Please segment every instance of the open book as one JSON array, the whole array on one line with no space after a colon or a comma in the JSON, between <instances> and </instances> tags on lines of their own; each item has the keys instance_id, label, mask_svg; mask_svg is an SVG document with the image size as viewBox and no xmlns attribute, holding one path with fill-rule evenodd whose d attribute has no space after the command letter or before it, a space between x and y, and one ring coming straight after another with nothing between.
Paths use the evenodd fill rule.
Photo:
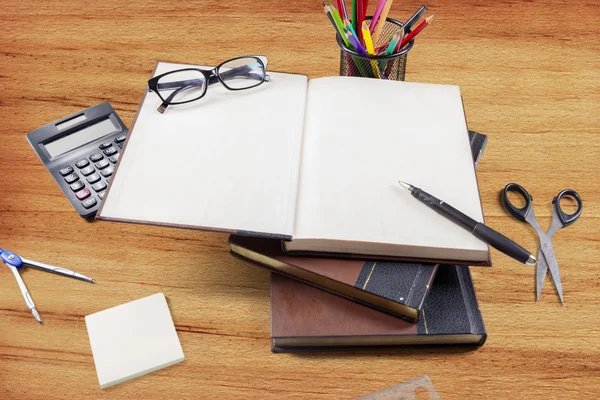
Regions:
<instances>
[{"instance_id":1,"label":"open book","mask_svg":"<svg viewBox=\"0 0 600 400\"><path fill-rule=\"evenodd\" d=\"M196 102L172 107L164 115L156 111L161 102L154 93L146 93L98 215L99 219L211 230L283 239L286 251L387 257L474 264L489 264L489 247L466 231L426 207L397 185L399 179L424 188L476 220L484 221L460 92L457 86L426 84L347 77L332 77L309 80L303 75L269 72L270 82L242 92L228 91L221 85L212 85L204 98ZM160 62L155 69L154 75L191 66Z\"/></svg>"}]
</instances>

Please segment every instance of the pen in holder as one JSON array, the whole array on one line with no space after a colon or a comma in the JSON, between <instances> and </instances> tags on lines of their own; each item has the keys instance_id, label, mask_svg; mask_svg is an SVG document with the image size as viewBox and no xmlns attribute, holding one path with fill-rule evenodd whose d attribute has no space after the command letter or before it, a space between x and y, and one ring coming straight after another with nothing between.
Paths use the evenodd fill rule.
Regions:
<instances>
[{"instance_id":1,"label":"pen in holder","mask_svg":"<svg viewBox=\"0 0 600 400\"><path fill-rule=\"evenodd\" d=\"M336 34L336 39L341 51L340 62L340 76L353 76L404 81L406 68L407 54L414 44L414 40L412 40L402 48L399 52L388 55L383 54L371 56L359 53L346 47L342 39ZM376 49L389 42L392 38L395 32L402 28L403 23L387 17L385 23L377 41L374 45ZM365 20L369 26L372 17L368 16ZM407 35L410 31L404 33Z\"/></svg>"}]
</instances>

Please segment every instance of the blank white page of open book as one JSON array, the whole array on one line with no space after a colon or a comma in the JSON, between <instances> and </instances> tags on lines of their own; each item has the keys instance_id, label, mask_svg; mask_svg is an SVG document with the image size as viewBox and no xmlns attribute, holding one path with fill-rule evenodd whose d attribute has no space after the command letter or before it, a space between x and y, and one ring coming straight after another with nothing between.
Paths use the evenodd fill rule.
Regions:
<instances>
[{"instance_id":1,"label":"blank white page of open book","mask_svg":"<svg viewBox=\"0 0 600 400\"><path fill-rule=\"evenodd\" d=\"M221 83L208 86L205 97L187 104L170 106L163 115L156 110L162 102L155 93L147 92L121 158L117 171L99 214L100 219L233 231L243 230L282 235L292 235L307 82L307 76L269 72L270 80L257 87L240 91L229 91ZM199 66L159 62L154 76L173 70Z\"/></svg>"},{"instance_id":2,"label":"blank white page of open book","mask_svg":"<svg viewBox=\"0 0 600 400\"><path fill-rule=\"evenodd\" d=\"M370 244L365 254L378 254L377 244L405 246L402 255L436 258L461 258L487 260L488 248L486 244L413 198L396 183L401 180L418 186L479 221L483 221L483 217L466 124L459 88L455 86L386 81L362 78L335 77L310 80L309 84L294 240L286 245L288 250L304 249L303 240L312 240L310 248L315 251L348 252L343 242L361 242ZM389 247L379 253L390 254ZM357 247L353 245L351 253L357 253Z\"/></svg>"}]
</instances>

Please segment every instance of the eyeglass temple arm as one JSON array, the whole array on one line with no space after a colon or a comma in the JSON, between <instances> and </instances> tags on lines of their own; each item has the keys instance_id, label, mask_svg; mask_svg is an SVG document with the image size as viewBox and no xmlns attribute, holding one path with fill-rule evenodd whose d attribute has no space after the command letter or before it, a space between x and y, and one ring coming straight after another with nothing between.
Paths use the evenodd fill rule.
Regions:
<instances>
[{"instance_id":1,"label":"eyeglass temple arm","mask_svg":"<svg viewBox=\"0 0 600 400\"><path fill-rule=\"evenodd\" d=\"M200 81L198 80L192 80L188 81L185 81L181 83L188 82L188 84L179 88L171 93L162 103L157 109L161 114L164 113L164 112L174 97L179 93L184 90L191 88L195 86L202 86L192 81Z\"/></svg>"}]
</instances>

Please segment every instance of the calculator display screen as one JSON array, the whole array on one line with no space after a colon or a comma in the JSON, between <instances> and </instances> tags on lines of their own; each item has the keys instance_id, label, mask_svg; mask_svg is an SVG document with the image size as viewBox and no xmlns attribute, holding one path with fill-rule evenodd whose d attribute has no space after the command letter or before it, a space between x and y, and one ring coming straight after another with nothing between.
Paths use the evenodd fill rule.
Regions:
<instances>
[{"instance_id":1,"label":"calculator display screen","mask_svg":"<svg viewBox=\"0 0 600 400\"><path fill-rule=\"evenodd\" d=\"M80 146L117 131L120 128L109 118L108 118L94 124L50 142L43 145L51 157L56 157Z\"/></svg>"}]
</instances>

